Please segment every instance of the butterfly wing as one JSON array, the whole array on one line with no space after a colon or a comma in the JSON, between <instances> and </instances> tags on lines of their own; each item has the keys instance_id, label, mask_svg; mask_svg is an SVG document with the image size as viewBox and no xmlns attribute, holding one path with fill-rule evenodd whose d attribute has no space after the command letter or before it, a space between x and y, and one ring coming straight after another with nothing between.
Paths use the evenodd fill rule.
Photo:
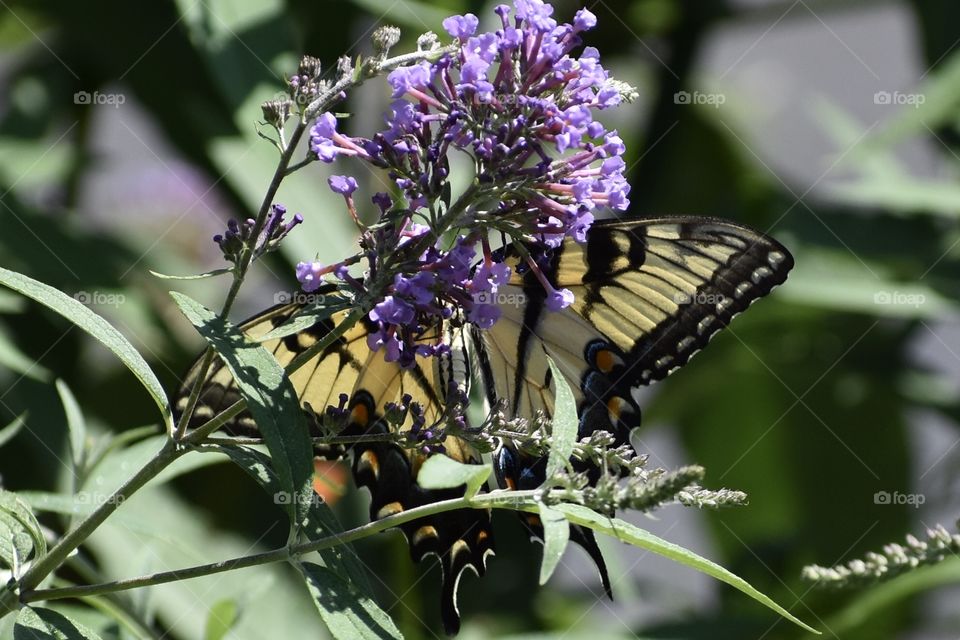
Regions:
<instances>
[{"instance_id":1,"label":"butterfly wing","mask_svg":"<svg viewBox=\"0 0 960 640\"><path fill-rule=\"evenodd\" d=\"M339 406L341 393L348 395L349 425L344 433L354 435L383 432L387 428L380 413L387 402L400 403L407 394L423 408L427 426L442 417L449 381L469 385L469 346L462 328L452 321L437 327L423 339L426 343L443 341L452 347L448 356L419 360L408 370L385 360L382 352L372 352L366 344L371 325L361 321L289 377L311 422L329 406ZM431 553L440 557L443 574L441 610L445 627L450 634L458 630L457 587L461 574L467 567L482 576L488 556L493 553L493 538L489 511L465 509L424 517L400 526L409 543L412 558L418 562ZM356 485L367 487L371 493L370 518L375 520L419 506L464 495L462 489L428 490L417 485L416 476L426 455L388 442L352 444L353 472ZM197 427L241 398L230 372L217 357L210 369L189 427ZM350 314L346 309L286 337L262 342L283 367L320 340ZM240 328L252 339L259 340L297 314L303 308L298 304L279 305L243 323ZM466 463L480 463L480 456L468 443L450 436L443 442L447 455ZM256 425L248 412L243 412L223 427L234 435L257 436ZM184 410L190 390L199 373L199 361L189 372L175 406L178 414ZM320 448L317 454L327 457L338 452Z\"/></svg>"},{"instance_id":2,"label":"butterfly wing","mask_svg":"<svg viewBox=\"0 0 960 640\"><path fill-rule=\"evenodd\" d=\"M532 271L517 270L509 284L498 292L502 317L490 330L475 330L479 366L489 400L505 399L513 417L532 417L539 410L552 416L555 387L547 357L553 358L577 398L580 438L602 429L614 434L617 444L628 443L630 430L640 425L640 412L633 391L661 379L685 363L737 314L785 280L794 262L788 251L772 238L742 225L719 219L691 217L671 217L625 221L594 222L583 245L566 239L541 269L554 287L571 289L576 301L560 313L546 310L544 289ZM543 482L543 462L504 446L497 453L494 464L502 485L524 488ZM610 586L601 557L589 530L575 534L597 563L607 592ZM524 520L533 535L543 536L535 517Z\"/></svg>"}]
</instances>

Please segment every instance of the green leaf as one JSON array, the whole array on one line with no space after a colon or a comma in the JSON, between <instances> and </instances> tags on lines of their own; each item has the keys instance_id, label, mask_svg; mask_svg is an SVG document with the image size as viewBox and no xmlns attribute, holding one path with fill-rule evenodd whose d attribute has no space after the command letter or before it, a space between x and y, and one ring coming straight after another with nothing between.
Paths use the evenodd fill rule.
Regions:
<instances>
[{"instance_id":1,"label":"green leaf","mask_svg":"<svg viewBox=\"0 0 960 640\"><path fill-rule=\"evenodd\" d=\"M543 503L539 503L539 513L544 532L544 547L539 580L540 585L546 584L555 570L562 556L569 541L570 525L564 514L553 509Z\"/></svg>"},{"instance_id":2,"label":"green leaf","mask_svg":"<svg viewBox=\"0 0 960 640\"><path fill-rule=\"evenodd\" d=\"M324 621L333 637L339 639L403 638L401 634L388 615L384 612L368 597L364 595L351 583L329 569L313 563L301 562L295 564L304 576L309 591Z\"/></svg>"},{"instance_id":3,"label":"green leaf","mask_svg":"<svg viewBox=\"0 0 960 640\"><path fill-rule=\"evenodd\" d=\"M86 424L81 410L74 396L64 381L57 379L55 385L65 411L67 422L74 473L78 476L82 475L86 454Z\"/></svg>"},{"instance_id":4,"label":"green leaf","mask_svg":"<svg viewBox=\"0 0 960 640\"><path fill-rule=\"evenodd\" d=\"M227 268L221 268L198 274L183 276L169 275L150 270L151 275L164 280L173 280L184 281L204 279L221 275L231 273L233 269Z\"/></svg>"},{"instance_id":5,"label":"green leaf","mask_svg":"<svg viewBox=\"0 0 960 640\"><path fill-rule=\"evenodd\" d=\"M14 438L20 431L24 425L28 414L24 412L5 427L0 430L0 447L1 447Z\"/></svg>"},{"instance_id":6,"label":"green leaf","mask_svg":"<svg viewBox=\"0 0 960 640\"><path fill-rule=\"evenodd\" d=\"M26 304L22 297L5 290L0 290L0 314L12 314L21 313L25 310Z\"/></svg>"},{"instance_id":7,"label":"green leaf","mask_svg":"<svg viewBox=\"0 0 960 640\"><path fill-rule=\"evenodd\" d=\"M0 331L0 366L37 381L48 382L52 376L50 372L29 356L23 353L8 335L4 331ZM24 300L19 296L18 299Z\"/></svg>"},{"instance_id":8,"label":"green leaf","mask_svg":"<svg viewBox=\"0 0 960 640\"><path fill-rule=\"evenodd\" d=\"M552 359L547 357L555 388L555 408L551 422L552 428L549 453L546 468L546 474L547 482L566 469L574 449L578 431L578 416L575 398L564 376Z\"/></svg>"},{"instance_id":9,"label":"green leaf","mask_svg":"<svg viewBox=\"0 0 960 640\"><path fill-rule=\"evenodd\" d=\"M21 274L0 267L0 283L36 301L61 315L91 335L114 353L140 381L160 409L165 427L172 432L173 426L171 409L163 387L147 363L127 339L104 319L73 298L54 288Z\"/></svg>"},{"instance_id":10,"label":"green leaf","mask_svg":"<svg viewBox=\"0 0 960 640\"><path fill-rule=\"evenodd\" d=\"M74 601L63 599L51 602L49 608L72 620L76 624L85 626L95 633L105 637L104 640L157 640L156 636L147 626L146 622L135 619L134 614L126 611L119 604L101 596L83 596ZM62 586L73 586L62 581ZM0 631L0 638L5 637Z\"/></svg>"},{"instance_id":11,"label":"green leaf","mask_svg":"<svg viewBox=\"0 0 960 640\"><path fill-rule=\"evenodd\" d=\"M268 457L256 450L249 447L226 445L204 445L203 451L215 451L227 456L261 485L267 494L276 499L281 486ZM318 553L325 566L335 571L356 586L366 595L372 599L372 590L365 565L360 559L352 545L344 544L332 548L319 550ZM311 500L301 532L311 541L341 533L343 529L339 524L332 510L317 497Z\"/></svg>"},{"instance_id":12,"label":"green leaf","mask_svg":"<svg viewBox=\"0 0 960 640\"><path fill-rule=\"evenodd\" d=\"M206 624L204 635L204 640L222 640L230 631L235 625L239 617L239 605L234 599L225 599L217 602L211 608Z\"/></svg>"},{"instance_id":13,"label":"green leaf","mask_svg":"<svg viewBox=\"0 0 960 640\"><path fill-rule=\"evenodd\" d=\"M807 625L744 580L721 566L682 547L664 540L623 520L607 517L581 505L567 504L556 505L552 508L564 514L569 521L616 538L622 541L658 554L681 564L685 565L730 585L754 599L805 630L819 635L818 631Z\"/></svg>"},{"instance_id":14,"label":"green leaf","mask_svg":"<svg viewBox=\"0 0 960 640\"><path fill-rule=\"evenodd\" d=\"M46 542L36 518L26 504L13 493L0 488L0 560L7 567L13 570L15 575L23 564L31 557L38 557L46 554Z\"/></svg>"},{"instance_id":15,"label":"green leaf","mask_svg":"<svg viewBox=\"0 0 960 640\"><path fill-rule=\"evenodd\" d=\"M294 527L300 526L308 509L312 493L313 451L305 418L295 391L281 366L267 349L248 340L241 331L187 296L173 291L172 296L184 314L217 352L233 375L239 390L262 435L273 460L273 464L286 497L283 501Z\"/></svg>"},{"instance_id":16,"label":"green leaf","mask_svg":"<svg viewBox=\"0 0 960 640\"><path fill-rule=\"evenodd\" d=\"M478 492L491 473L492 469L489 465L474 465L461 463L452 459L447 456L438 454L428 458L421 467L417 480L421 487L429 489L442 489L455 488L466 484L465 496L468 500L473 498Z\"/></svg>"},{"instance_id":17,"label":"green leaf","mask_svg":"<svg viewBox=\"0 0 960 640\"><path fill-rule=\"evenodd\" d=\"M62 614L50 609L25 607L18 614L14 630L14 640L101 640L99 636L89 629L73 621Z\"/></svg>"},{"instance_id":18,"label":"green leaf","mask_svg":"<svg viewBox=\"0 0 960 640\"><path fill-rule=\"evenodd\" d=\"M169 486L151 482L127 500L121 509L100 526L84 545L103 576L131 576L206 563L266 550L254 539L221 529L210 518L210 512L189 503L190 497L182 498ZM209 609L219 600L231 598L239 602L242 614L228 638L284 638L321 637L323 625L316 615L300 576L282 563L278 563L128 592L139 612L147 612L166 633L168 638L202 639ZM140 459L134 460L124 451L113 451L101 466L105 483L114 479L105 475L118 467L127 468L126 475ZM228 461L224 456L192 454L180 458L187 461L192 458L218 464ZM234 508L245 509L244 500L226 496L224 501ZM105 492L96 478L90 478L86 490ZM286 516L277 511L281 530ZM257 498L258 488L247 487Z\"/></svg>"},{"instance_id":19,"label":"green leaf","mask_svg":"<svg viewBox=\"0 0 960 640\"><path fill-rule=\"evenodd\" d=\"M264 342L285 337L297 333L331 317L334 313L351 308L352 304L338 296L331 296L332 302L327 302L306 307L284 323L258 338L257 342Z\"/></svg>"}]
</instances>

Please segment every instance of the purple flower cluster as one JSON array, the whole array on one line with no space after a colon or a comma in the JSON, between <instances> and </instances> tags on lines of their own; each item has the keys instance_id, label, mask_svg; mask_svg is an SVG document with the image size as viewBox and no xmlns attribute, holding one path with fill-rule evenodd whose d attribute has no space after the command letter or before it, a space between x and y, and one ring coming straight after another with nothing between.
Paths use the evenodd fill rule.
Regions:
<instances>
[{"instance_id":1,"label":"purple flower cluster","mask_svg":"<svg viewBox=\"0 0 960 640\"><path fill-rule=\"evenodd\" d=\"M275 204L271 207L253 250L254 258L258 258L265 253L275 250L283 239L294 227L303 222L303 217L299 214L295 214L292 220L285 220L286 208L280 204ZM229 219L225 233L215 235L212 240L218 244L226 260L235 264L241 259L241 253L253 233L255 223L254 219L248 219L241 223L234 219Z\"/></svg>"},{"instance_id":2,"label":"purple flower cluster","mask_svg":"<svg viewBox=\"0 0 960 640\"><path fill-rule=\"evenodd\" d=\"M387 77L394 99L385 117L387 128L368 139L340 133L333 113L321 113L311 131L311 149L316 158L329 163L339 156L353 157L388 171L400 194L396 199L380 193L373 200L394 231L389 239L380 231L371 254L381 261L387 252L415 248L369 316L379 327L371 336L371 348L385 350L387 360L411 365L416 355L431 355L436 349L420 343L425 331L460 308L480 328L490 328L500 316L496 292L510 277L510 267L495 260L486 240L490 232L497 232L508 242L522 242L534 252L527 262L545 287L547 307L557 311L574 302L569 290L556 290L537 267L537 255L558 246L566 237L584 243L597 207L624 210L629 205L622 138L595 119L596 112L621 103L621 88L601 65L597 50L589 46L576 55L581 33L595 26L597 18L587 9L578 10L571 24L559 24L552 16L554 7L540 0L515 0L513 9L499 4L500 29L478 34L479 19L472 14L447 18L442 25L459 46L432 62L424 61L394 69ZM459 209L449 204L449 152L454 149L467 153L475 163L475 201ZM330 180L331 189L345 195L351 208L355 181L339 175ZM297 269L305 288L314 286L315 272ZM458 231L456 242L441 242L449 231ZM415 224L414 219L429 221L429 225Z\"/></svg>"}]
</instances>

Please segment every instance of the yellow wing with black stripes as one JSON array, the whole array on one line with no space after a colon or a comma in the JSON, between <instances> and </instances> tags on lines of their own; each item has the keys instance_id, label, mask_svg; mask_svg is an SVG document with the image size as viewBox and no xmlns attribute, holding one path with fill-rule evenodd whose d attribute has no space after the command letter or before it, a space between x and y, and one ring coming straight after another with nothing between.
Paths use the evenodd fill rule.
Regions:
<instances>
[{"instance_id":1,"label":"yellow wing with black stripes","mask_svg":"<svg viewBox=\"0 0 960 640\"><path fill-rule=\"evenodd\" d=\"M720 219L693 217L663 218L594 222L583 245L568 239L538 266L555 288L567 288L576 296L572 305L558 313L546 309L544 288L534 273L517 258L511 283L498 291L502 317L488 330L473 329L479 369L490 402L505 400L513 417L533 417L538 410L552 416L555 388L547 358L552 358L577 397L580 438L600 429L614 434L617 444L628 443L630 430L640 425L640 411L635 398L635 389L664 378L687 361L736 315L784 281L794 262L788 251L774 239L747 227ZM495 454L495 468L501 485L522 490L541 485L546 461L523 455L506 445ZM596 561L608 593L609 586L603 561L589 530L580 530L573 534ZM535 537L543 536L536 518L523 520Z\"/></svg>"},{"instance_id":2,"label":"yellow wing with black stripes","mask_svg":"<svg viewBox=\"0 0 960 640\"><path fill-rule=\"evenodd\" d=\"M424 336L425 343L442 341L452 347L446 355L419 360L408 370L385 360L382 351L374 352L366 345L371 328L366 320L361 322L291 375L291 381L308 416L321 415L328 406L339 406L341 395L348 397L349 423L345 436L380 432L387 429L380 413L387 403L402 403L405 399L422 407L427 426L442 418L449 382L470 386L469 344L463 328L454 319ZM413 559L418 562L431 553L439 557L443 570L442 611L445 628L453 634L458 627L457 586L461 573L468 567L482 576L488 555L493 554L493 537L488 510L458 510L415 520L400 527L408 541ZM423 452L389 443L364 443L351 446L354 482L369 489L371 496L370 519L378 519L418 506L462 495L460 490L426 490L416 483L417 472L425 457ZM189 427L197 427L241 398L229 370L217 358L209 372ZM350 313L346 309L293 334L262 343L284 366L325 336ZM259 340L292 318L302 307L297 304L279 305L243 323L240 328L253 340ZM465 463L480 463L480 456L467 442L448 436L443 443L446 454ZM257 436L256 424L246 411L223 427L234 435ZM176 403L177 414L183 411L198 371L199 361L189 372ZM330 457L330 449L317 449L317 454ZM401 429L409 428L410 416Z\"/></svg>"}]
</instances>

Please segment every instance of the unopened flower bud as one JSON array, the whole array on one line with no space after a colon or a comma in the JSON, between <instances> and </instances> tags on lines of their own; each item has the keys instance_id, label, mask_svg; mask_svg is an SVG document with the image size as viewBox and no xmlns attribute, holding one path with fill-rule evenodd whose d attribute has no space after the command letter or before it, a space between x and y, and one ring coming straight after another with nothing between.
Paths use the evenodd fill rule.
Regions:
<instances>
[{"instance_id":1,"label":"unopened flower bud","mask_svg":"<svg viewBox=\"0 0 960 640\"><path fill-rule=\"evenodd\" d=\"M372 36L372 40L376 54L382 59L387 57L389 50L399 42L401 33L398 27L390 25L386 25L375 30Z\"/></svg>"},{"instance_id":2,"label":"unopened flower bud","mask_svg":"<svg viewBox=\"0 0 960 640\"><path fill-rule=\"evenodd\" d=\"M300 62L297 75L304 76L309 80L316 79L320 74L322 69L320 60L318 58L311 56L304 56Z\"/></svg>"},{"instance_id":3,"label":"unopened flower bud","mask_svg":"<svg viewBox=\"0 0 960 640\"><path fill-rule=\"evenodd\" d=\"M279 129L286 121L290 115L290 109L292 102L288 99L284 98L282 99L272 100L262 103L261 107L264 119L269 124Z\"/></svg>"},{"instance_id":4,"label":"unopened flower bud","mask_svg":"<svg viewBox=\"0 0 960 640\"><path fill-rule=\"evenodd\" d=\"M349 76L353 71L353 65L351 60L349 56L341 56L338 60L338 74L341 76Z\"/></svg>"},{"instance_id":5,"label":"unopened flower bud","mask_svg":"<svg viewBox=\"0 0 960 640\"><path fill-rule=\"evenodd\" d=\"M439 47L439 41L437 35L431 31L429 31L418 37L417 43L418 51L431 51Z\"/></svg>"}]
</instances>

